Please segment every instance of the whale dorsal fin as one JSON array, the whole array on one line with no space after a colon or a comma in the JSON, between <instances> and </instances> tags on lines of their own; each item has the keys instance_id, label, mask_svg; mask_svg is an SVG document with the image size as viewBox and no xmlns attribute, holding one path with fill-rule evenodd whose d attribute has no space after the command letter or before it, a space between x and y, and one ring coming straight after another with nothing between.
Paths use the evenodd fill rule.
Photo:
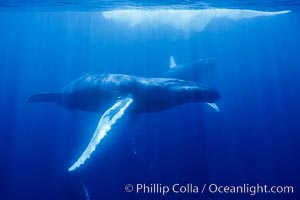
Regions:
<instances>
[{"instance_id":1,"label":"whale dorsal fin","mask_svg":"<svg viewBox=\"0 0 300 200\"><path fill-rule=\"evenodd\" d=\"M67 170L72 171L76 169L85 163L85 162L91 155L95 150L97 146L100 142L106 135L116 121L121 118L126 110L134 100L130 97L126 97L128 98L118 99L115 104L111 107L102 115L100 119L97 127L89 143L84 151L78 159L78 160Z\"/></svg>"},{"instance_id":2,"label":"whale dorsal fin","mask_svg":"<svg viewBox=\"0 0 300 200\"><path fill-rule=\"evenodd\" d=\"M177 65L173 56L170 56L170 66L169 66L171 69L176 67L176 65Z\"/></svg>"}]
</instances>

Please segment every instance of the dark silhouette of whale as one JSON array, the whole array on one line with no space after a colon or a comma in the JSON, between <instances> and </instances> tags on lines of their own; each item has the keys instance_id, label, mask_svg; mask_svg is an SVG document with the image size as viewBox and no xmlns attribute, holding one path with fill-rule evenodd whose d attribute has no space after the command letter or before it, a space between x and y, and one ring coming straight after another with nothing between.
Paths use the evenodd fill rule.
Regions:
<instances>
[{"instance_id":1,"label":"dark silhouette of whale","mask_svg":"<svg viewBox=\"0 0 300 200\"><path fill-rule=\"evenodd\" d=\"M168 78L173 78L191 81L194 82L199 82L204 75L210 71L215 68L217 62L217 58L213 58L197 59L185 64L176 64L175 60L173 56L172 57L171 55L170 60L169 70L161 75L161 77Z\"/></svg>"},{"instance_id":2,"label":"dark silhouette of whale","mask_svg":"<svg viewBox=\"0 0 300 200\"><path fill-rule=\"evenodd\" d=\"M85 75L74 81L58 92L52 93L39 93L32 96L28 99L28 102L53 102L73 110L77 109L92 112L103 113L100 119L92 138L84 151L74 164L68 170L73 171L83 164L92 154L100 142L118 119L122 117L125 111L130 107L130 112L136 114L152 112L157 112L187 103L196 102L206 102L215 105L214 102L220 99L220 93L214 89L208 87L195 82L188 81L170 78L148 78L119 74L102 74L98 75Z\"/></svg>"},{"instance_id":3,"label":"dark silhouette of whale","mask_svg":"<svg viewBox=\"0 0 300 200\"><path fill-rule=\"evenodd\" d=\"M132 107L132 112L137 114L151 112L157 112L183 104L193 102L207 102L212 103L216 101L220 98L219 92L214 89L208 87L194 82L169 78L146 78L120 74L101 74L99 75L85 75L74 81L59 92L51 93L41 93L31 96L28 101L31 102L53 102L61 105L73 110L77 109L85 111L101 113L106 110L108 106L114 103L119 98L132 97L134 101Z\"/></svg>"}]
</instances>

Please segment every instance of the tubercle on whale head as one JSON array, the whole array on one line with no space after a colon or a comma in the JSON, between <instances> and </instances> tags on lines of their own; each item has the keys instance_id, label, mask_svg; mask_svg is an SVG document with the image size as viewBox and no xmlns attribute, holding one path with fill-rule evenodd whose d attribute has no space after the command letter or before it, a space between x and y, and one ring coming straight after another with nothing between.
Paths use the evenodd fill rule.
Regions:
<instances>
[{"instance_id":1,"label":"tubercle on whale head","mask_svg":"<svg viewBox=\"0 0 300 200\"><path fill-rule=\"evenodd\" d=\"M212 100L212 102L208 102L208 103L212 103L220 99L221 99L221 95L219 91L215 90L214 91L212 95L213 96L211 100Z\"/></svg>"},{"instance_id":2,"label":"tubercle on whale head","mask_svg":"<svg viewBox=\"0 0 300 200\"><path fill-rule=\"evenodd\" d=\"M221 97L221 96L220 92L214 89L208 89L207 92L206 90L202 96L203 99L201 99L205 102L209 103L213 103L220 99Z\"/></svg>"},{"instance_id":3,"label":"tubercle on whale head","mask_svg":"<svg viewBox=\"0 0 300 200\"><path fill-rule=\"evenodd\" d=\"M197 102L200 102L213 103L220 99L221 97L221 95L219 91L215 89L202 84L197 83L197 86L195 87L190 87L190 94L193 95L193 100Z\"/></svg>"}]
</instances>

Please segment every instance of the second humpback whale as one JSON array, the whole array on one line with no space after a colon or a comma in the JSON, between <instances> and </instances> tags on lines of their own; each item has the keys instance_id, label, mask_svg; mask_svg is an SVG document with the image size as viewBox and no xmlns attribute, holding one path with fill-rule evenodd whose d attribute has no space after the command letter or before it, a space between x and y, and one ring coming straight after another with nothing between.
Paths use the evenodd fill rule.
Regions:
<instances>
[{"instance_id":1,"label":"second humpback whale","mask_svg":"<svg viewBox=\"0 0 300 200\"><path fill-rule=\"evenodd\" d=\"M65 87L60 91L52 93L39 93L32 96L28 99L28 102L53 102L73 110L77 109L91 112L104 113L101 117L93 136L85 150L79 158L68 170L73 171L85 162L90 156L95 149L97 145L111 128L111 127L124 113L129 108L130 113L138 114L152 112L157 112L177 106L182 104L194 102L202 102L213 103L220 98L220 93L214 89L208 87L194 82L170 78L148 78L119 74L101 74L97 75L85 75L74 81Z\"/></svg>"},{"instance_id":2,"label":"second humpback whale","mask_svg":"<svg viewBox=\"0 0 300 200\"><path fill-rule=\"evenodd\" d=\"M200 81L203 76L204 75L208 72L215 68L218 59L214 58L197 59L185 64L176 64L175 60L173 56L170 56L170 61L169 70L165 73L162 74L162 77L169 78L173 78L191 81L196 82Z\"/></svg>"}]
</instances>

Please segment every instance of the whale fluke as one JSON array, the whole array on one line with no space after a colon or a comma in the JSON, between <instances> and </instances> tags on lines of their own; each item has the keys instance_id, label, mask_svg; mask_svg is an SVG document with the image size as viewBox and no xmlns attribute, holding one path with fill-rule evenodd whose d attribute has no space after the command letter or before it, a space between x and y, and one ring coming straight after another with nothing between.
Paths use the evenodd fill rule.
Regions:
<instances>
[{"instance_id":1,"label":"whale fluke","mask_svg":"<svg viewBox=\"0 0 300 200\"><path fill-rule=\"evenodd\" d=\"M30 103L31 102L56 102L60 95L60 93L55 92L53 93L41 93L35 94L28 98L30 99L26 100Z\"/></svg>"}]
</instances>

